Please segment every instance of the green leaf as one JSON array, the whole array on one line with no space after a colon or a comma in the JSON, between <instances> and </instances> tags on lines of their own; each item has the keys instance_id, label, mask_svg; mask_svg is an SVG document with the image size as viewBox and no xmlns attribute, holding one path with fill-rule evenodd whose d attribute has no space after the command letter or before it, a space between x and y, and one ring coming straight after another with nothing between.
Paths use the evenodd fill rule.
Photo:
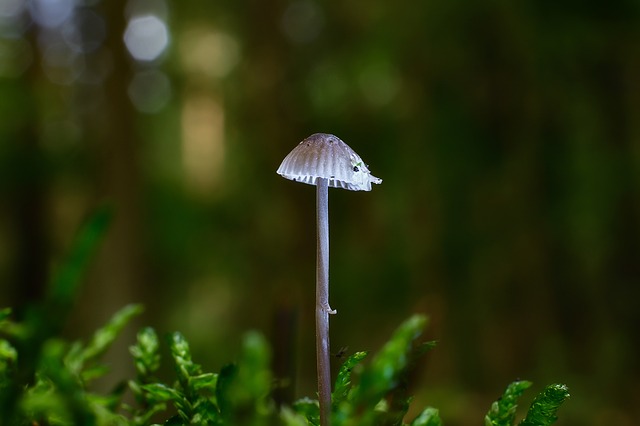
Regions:
<instances>
[{"instance_id":1,"label":"green leaf","mask_svg":"<svg viewBox=\"0 0 640 426\"><path fill-rule=\"evenodd\" d=\"M45 418L47 422L56 424L56 419L49 416L64 416L71 424L96 425L96 413L87 396L86 392L76 374L69 370L64 360L68 351L67 343L57 339L49 339L43 347L38 368L38 384L34 387L27 390L22 402L25 412L32 418ZM60 405L62 409L51 410L52 400Z\"/></svg>"},{"instance_id":2,"label":"green leaf","mask_svg":"<svg viewBox=\"0 0 640 426\"><path fill-rule=\"evenodd\" d=\"M13 365L17 359L17 351L8 341L4 340L0 340L0 370L3 370L3 366Z\"/></svg>"},{"instance_id":3,"label":"green leaf","mask_svg":"<svg viewBox=\"0 0 640 426\"><path fill-rule=\"evenodd\" d=\"M182 397L180 393L174 389L170 387L160 383L154 383L141 386L141 389L149 395L152 400L159 402L179 401Z\"/></svg>"},{"instance_id":4,"label":"green leaf","mask_svg":"<svg viewBox=\"0 0 640 426\"><path fill-rule=\"evenodd\" d=\"M401 426L403 418L406 416L412 399L412 397L407 395L406 389L403 385L401 388L395 389L386 397L380 400L373 412L377 415L370 417L370 418L375 420L370 424L390 426ZM368 416L364 416L365 420Z\"/></svg>"},{"instance_id":5,"label":"green leaf","mask_svg":"<svg viewBox=\"0 0 640 426\"><path fill-rule=\"evenodd\" d=\"M138 376L138 380L144 383L152 381L151 375L155 373L160 367L159 341L154 328L146 327L138 332L136 344L130 347L129 350L134 359L134 362Z\"/></svg>"},{"instance_id":6,"label":"green leaf","mask_svg":"<svg viewBox=\"0 0 640 426\"><path fill-rule=\"evenodd\" d=\"M53 425L66 424L72 424L72 416L70 412L70 408L66 403L65 396L54 390L53 385L49 383L49 386L45 389L42 385L28 389L24 394L20 402L20 408L23 419L38 419L45 420ZM23 424L28 424L24 421Z\"/></svg>"},{"instance_id":7,"label":"green leaf","mask_svg":"<svg viewBox=\"0 0 640 426\"><path fill-rule=\"evenodd\" d=\"M85 362L93 360L102 355L106 351L121 332L124 327L130 322L132 318L142 313L144 308L141 305L133 304L124 307L114 315L106 325L96 331L88 344L84 350L82 355Z\"/></svg>"},{"instance_id":8,"label":"green leaf","mask_svg":"<svg viewBox=\"0 0 640 426\"><path fill-rule=\"evenodd\" d=\"M170 337L170 348L179 381L185 393L189 395L192 391L189 385L189 377L201 374L201 367L193 362L188 342L180 332L173 332Z\"/></svg>"},{"instance_id":9,"label":"green leaf","mask_svg":"<svg viewBox=\"0 0 640 426\"><path fill-rule=\"evenodd\" d=\"M317 400L313 400L309 398L303 398L298 400L293 403L293 408L295 412L305 417L310 424L315 426L320 424L319 415L319 404Z\"/></svg>"},{"instance_id":10,"label":"green leaf","mask_svg":"<svg viewBox=\"0 0 640 426\"><path fill-rule=\"evenodd\" d=\"M76 293L82 277L88 265L100 242L103 240L112 218L112 212L110 208L106 207L102 207L96 211L92 215L80 230L71 246L71 250L65 260L60 266L55 273L49 290L50 294L50 300L53 301L57 309L64 309L71 304Z\"/></svg>"},{"instance_id":11,"label":"green leaf","mask_svg":"<svg viewBox=\"0 0 640 426\"><path fill-rule=\"evenodd\" d=\"M485 417L485 426L512 426L515 418L517 406L517 401L524 391L531 386L531 382L525 381L515 381L508 386L500 399L494 402Z\"/></svg>"},{"instance_id":12,"label":"green leaf","mask_svg":"<svg viewBox=\"0 0 640 426\"><path fill-rule=\"evenodd\" d=\"M18 323L11 320L12 308L5 308L0 311L0 338L4 338L9 340L13 343L18 340L25 340L29 337L31 337L32 332L31 328L22 323Z\"/></svg>"},{"instance_id":13,"label":"green leaf","mask_svg":"<svg viewBox=\"0 0 640 426\"><path fill-rule=\"evenodd\" d=\"M196 376L190 377L190 387L197 391L207 391L214 395L217 385L218 375L213 373L206 373Z\"/></svg>"},{"instance_id":14,"label":"green leaf","mask_svg":"<svg viewBox=\"0 0 640 426\"><path fill-rule=\"evenodd\" d=\"M407 392L408 386L408 374L416 358L434 346L434 342L422 343L416 341L422 333L427 322L426 316L414 315L398 327L390 339L374 357L370 365L364 365L360 374L356 374L354 378L349 376L339 377L340 383L336 383L336 389L335 396L340 402L333 404L332 420L336 426L349 425L400 425L408 410L411 399ZM355 385L343 383L345 379L349 381L354 381Z\"/></svg>"},{"instance_id":15,"label":"green leaf","mask_svg":"<svg viewBox=\"0 0 640 426\"><path fill-rule=\"evenodd\" d=\"M281 411L280 418L285 426L307 426L310 424L305 417L297 413L292 409L288 407L283 407Z\"/></svg>"},{"instance_id":16,"label":"green leaf","mask_svg":"<svg viewBox=\"0 0 640 426\"><path fill-rule=\"evenodd\" d=\"M242 356L239 363L239 376L241 387L248 392L248 398L254 401L258 401L266 397L269 393L271 389L271 375L269 369L271 356L269 346L264 337L260 333L254 332L248 332L243 339L243 345Z\"/></svg>"},{"instance_id":17,"label":"green leaf","mask_svg":"<svg viewBox=\"0 0 640 426\"><path fill-rule=\"evenodd\" d=\"M216 399L222 415L228 424L262 424L272 413L269 397L272 381L269 369L270 361L270 352L268 344L261 334L254 332L250 332L244 337L242 353L238 363L229 365L223 368L218 377L216 392Z\"/></svg>"},{"instance_id":18,"label":"green leaf","mask_svg":"<svg viewBox=\"0 0 640 426\"><path fill-rule=\"evenodd\" d=\"M391 338L375 356L371 365L364 369L355 399L360 403L370 407L374 406L383 395L397 386L401 373L408 367L415 341L422 334L427 322L427 317L420 315L414 315L400 325Z\"/></svg>"},{"instance_id":19,"label":"green leaf","mask_svg":"<svg viewBox=\"0 0 640 426\"><path fill-rule=\"evenodd\" d=\"M218 406L223 418L231 417L233 410L233 400L232 393L233 385L238 374L238 367L234 364L228 364L221 369L218 375L216 390L216 398Z\"/></svg>"},{"instance_id":20,"label":"green leaf","mask_svg":"<svg viewBox=\"0 0 640 426\"><path fill-rule=\"evenodd\" d=\"M411 422L410 426L442 426L442 422L439 416L439 411L436 409L431 407L427 407Z\"/></svg>"},{"instance_id":21,"label":"green leaf","mask_svg":"<svg viewBox=\"0 0 640 426\"><path fill-rule=\"evenodd\" d=\"M94 380L104 376L109 372L109 366L102 364L95 365L91 365L84 368L81 374L82 381L85 383L89 383Z\"/></svg>"},{"instance_id":22,"label":"green leaf","mask_svg":"<svg viewBox=\"0 0 640 426\"><path fill-rule=\"evenodd\" d=\"M333 393L332 394L332 401L333 405L339 404L346 399L351 389L351 379L352 371L356 365L357 365L367 356L368 352L356 352L348 358L341 366L336 379Z\"/></svg>"},{"instance_id":23,"label":"green leaf","mask_svg":"<svg viewBox=\"0 0 640 426\"><path fill-rule=\"evenodd\" d=\"M569 391L567 386L563 384L553 384L546 387L534 400L529 409L526 418L520 424L520 426L547 426L556 422L557 418L556 414L558 409L566 399L570 396Z\"/></svg>"},{"instance_id":24,"label":"green leaf","mask_svg":"<svg viewBox=\"0 0 640 426\"><path fill-rule=\"evenodd\" d=\"M0 323L8 319L10 316L12 312L12 309L10 308L4 308L0 309Z\"/></svg>"},{"instance_id":25,"label":"green leaf","mask_svg":"<svg viewBox=\"0 0 640 426\"><path fill-rule=\"evenodd\" d=\"M74 343L65 357L65 366L74 374L82 377L83 382L88 382L96 378L104 375L107 371L104 367L93 365L101 355L103 355L131 319L142 312L142 305L129 305L116 313L106 325L96 331L88 344L84 347L79 343Z\"/></svg>"}]
</instances>

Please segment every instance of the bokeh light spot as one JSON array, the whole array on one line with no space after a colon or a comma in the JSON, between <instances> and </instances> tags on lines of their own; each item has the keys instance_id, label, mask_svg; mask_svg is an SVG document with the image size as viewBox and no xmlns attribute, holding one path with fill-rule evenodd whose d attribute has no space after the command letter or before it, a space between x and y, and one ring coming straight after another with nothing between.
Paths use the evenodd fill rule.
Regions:
<instances>
[{"instance_id":1,"label":"bokeh light spot","mask_svg":"<svg viewBox=\"0 0 640 426\"><path fill-rule=\"evenodd\" d=\"M136 60L143 61L152 61L158 58L166 48L169 40L167 26L162 20L153 15L134 17L130 20L124 35L124 41L130 53Z\"/></svg>"},{"instance_id":2,"label":"bokeh light spot","mask_svg":"<svg viewBox=\"0 0 640 426\"><path fill-rule=\"evenodd\" d=\"M33 0L29 3L32 17L40 26L47 28L56 28L65 22L71 15L75 7L74 0Z\"/></svg>"},{"instance_id":3,"label":"bokeh light spot","mask_svg":"<svg viewBox=\"0 0 640 426\"><path fill-rule=\"evenodd\" d=\"M190 192L204 196L210 196L220 179L224 162L225 151L224 146L224 108L218 99L202 94L193 94L186 97L183 107L181 120L182 126L182 155L186 184Z\"/></svg>"},{"instance_id":4,"label":"bokeh light spot","mask_svg":"<svg viewBox=\"0 0 640 426\"><path fill-rule=\"evenodd\" d=\"M226 76L239 61L239 49L237 41L229 35L222 32L216 32L204 30L192 30L187 32L181 37L180 46L180 54L185 70L191 73L198 74L203 74L207 76L221 78Z\"/></svg>"}]
</instances>

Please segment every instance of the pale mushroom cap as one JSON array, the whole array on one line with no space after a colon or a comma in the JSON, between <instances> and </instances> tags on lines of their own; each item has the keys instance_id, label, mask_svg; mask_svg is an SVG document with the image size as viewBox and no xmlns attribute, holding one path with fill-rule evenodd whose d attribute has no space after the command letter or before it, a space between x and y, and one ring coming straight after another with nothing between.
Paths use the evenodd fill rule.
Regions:
<instances>
[{"instance_id":1,"label":"pale mushroom cap","mask_svg":"<svg viewBox=\"0 0 640 426\"><path fill-rule=\"evenodd\" d=\"M327 178L329 187L341 188L356 191L372 191L371 183L380 184L382 180L372 175L359 155L340 139L334 135L321 133L317 133L310 136L298 144L285 158L276 172L288 179L312 185L316 185L318 178Z\"/></svg>"}]
</instances>

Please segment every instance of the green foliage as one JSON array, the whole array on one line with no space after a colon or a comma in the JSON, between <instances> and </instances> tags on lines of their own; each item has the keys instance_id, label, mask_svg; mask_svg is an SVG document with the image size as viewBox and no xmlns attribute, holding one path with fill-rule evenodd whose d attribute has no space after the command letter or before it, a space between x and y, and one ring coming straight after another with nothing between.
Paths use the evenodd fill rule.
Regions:
<instances>
[{"instance_id":1,"label":"green foliage","mask_svg":"<svg viewBox=\"0 0 640 426\"><path fill-rule=\"evenodd\" d=\"M127 420L116 412L118 406L121 392L117 391L110 395L104 396L95 395L87 390L87 385L93 380L104 375L108 370L106 366L100 362L100 357L108 348L128 322L142 311L141 305L130 305L117 312L107 324L95 332L91 340L86 344L79 342L69 344L57 338L50 338L43 345L39 358L34 383L24 388L24 392L17 400L17 407L11 411L15 416L14 424L31 421L60 425L98 425L127 424Z\"/></svg>"},{"instance_id":2,"label":"green foliage","mask_svg":"<svg viewBox=\"0 0 640 426\"><path fill-rule=\"evenodd\" d=\"M0 374L7 374L13 367L17 359L17 353L15 348L6 340L2 339L0 342ZM0 310L0 333L7 333L12 334L8 331L14 327L9 318L11 310L7 308Z\"/></svg>"},{"instance_id":3,"label":"green foliage","mask_svg":"<svg viewBox=\"0 0 640 426\"><path fill-rule=\"evenodd\" d=\"M416 358L434 345L432 342L424 344L417 341L427 323L426 316L416 315L407 320L399 327L391 338L374 357L370 364L362 366L361 370L354 370L367 354L362 352L356 353L346 360L338 375L333 394L333 424L338 425L401 425L408 410L411 398L406 392L408 374ZM310 423L316 419L311 418Z\"/></svg>"},{"instance_id":4,"label":"green foliage","mask_svg":"<svg viewBox=\"0 0 640 426\"><path fill-rule=\"evenodd\" d=\"M155 375L160 366L159 341L156 333L151 327L146 327L139 331L137 337L137 343L129 348L130 352L133 357L136 371L136 378L127 382L139 407L137 410L130 407L126 407L128 411L132 413L131 425L142 425L149 424L150 419L157 413L166 409L165 401L171 400L161 389L156 390L153 385L156 380ZM150 386L150 389L142 389L146 386Z\"/></svg>"},{"instance_id":5,"label":"green foliage","mask_svg":"<svg viewBox=\"0 0 640 426\"><path fill-rule=\"evenodd\" d=\"M348 397L351 390L351 374L354 368L367 356L368 352L357 352L348 357L341 367L337 376L333 393L332 394L333 411L337 411L342 403L348 401Z\"/></svg>"},{"instance_id":6,"label":"green foliage","mask_svg":"<svg viewBox=\"0 0 640 426\"><path fill-rule=\"evenodd\" d=\"M129 305L121 310L113 316L109 323L95 332L90 342L85 346L78 342L72 345L65 357L64 362L72 373L77 376L86 384L92 380L102 376L105 371L104 366L98 363L99 357L104 354L128 322L134 317L138 315L143 311L141 305Z\"/></svg>"},{"instance_id":7,"label":"green foliage","mask_svg":"<svg viewBox=\"0 0 640 426\"><path fill-rule=\"evenodd\" d=\"M48 296L45 302L31 307L24 312L24 321L20 323L11 320L11 309L0 310L0 414L0 424L20 424L18 419L25 411L33 410L34 414L49 412L45 402L60 398L60 403L51 405L59 415L53 416L63 422L72 411L85 421L90 421L81 414L84 409L79 398L71 398L72 394L81 392L88 381L105 373L104 368L95 362L110 344L130 317L140 312L141 307L127 307L114 317L109 324L96 332L92 341L86 347L78 343L70 346L56 338L69 312L85 271L105 234L112 216L110 208L102 207L90 216L75 238L67 257L56 267L48 289ZM56 393L57 386L64 391L60 394ZM75 381L79 389L73 388Z\"/></svg>"},{"instance_id":8,"label":"green foliage","mask_svg":"<svg viewBox=\"0 0 640 426\"><path fill-rule=\"evenodd\" d=\"M176 332L169 337L168 342L176 377L175 383L171 385L156 381L153 377L159 366L160 356L157 336L151 328L145 328L138 335L138 341L130 350L134 358L138 378L129 382L129 387L136 398L139 408L126 407L133 414L131 423L135 425L149 424L150 419L167 408L167 403L171 403L177 413L168 419L164 424L265 424L266 420L275 416L275 411L269 399L271 380L269 369L270 358L268 345L262 336L256 333L249 333L244 338L242 354L238 363L224 366L219 373L205 373L200 366L193 361L188 343L182 334Z\"/></svg>"},{"instance_id":9,"label":"green foliage","mask_svg":"<svg viewBox=\"0 0 640 426\"><path fill-rule=\"evenodd\" d=\"M428 407L420 413L411 423L410 426L442 426L442 422L439 416L438 410L432 407Z\"/></svg>"},{"instance_id":10,"label":"green foliage","mask_svg":"<svg viewBox=\"0 0 640 426\"><path fill-rule=\"evenodd\" d=\"M513 425L517 407L516 402L525 390L531 386L531 382L525 381L515 381L508 386L501 398L496 401L492 404L491 408L485 417L485 426L509 426Z\"/></svg>"},{"instance_id":11,"label":"green foliage","mask_svg":"<svg viewBox=\"0 0 640 426\"><path fill-rule=\"evenodd\" d=\"M520 426L545 426L553 424L557 419L556 413L562 403L570 396L569 391L567 386L563 384L553 384L546 387L535 399L531 406L525 419L520 424Z\"/></svg>"},{"instance_id":12,"label":"green foliage","mask_svg":"<svg viewBox=\"0 0 640 426\"><path fill-rule=\"evenodd\" d=\"M0 424L15 425L27 424L76 425L112 425L127 424L127 420L116 412L120 396L118 390L110 395L95 395L87 390L87 385L93 380L105 374L109 370L99 361L101 357L131 319L143 311L140 305L127 306L114 315L105 326L97 330L87 344L77 342L70 344L57 338L93 254L104 236L111 218L111 210L105 207L97 210L87 221L77 234L68 256L57 267L50 283L47 300L43 304L35 306L25 312L25 319L21 324L11 320L11 309L0 310L0 414Z\"/></svg>"},{"instance_id":13,"label":"green foliage","mask_svg":"<svg viewBox=\"0 0 640 426\"><path fill-rule=\"evenodd\" d=\"M526 418L518 424L521 426L547 426L553 424L557 419L556 413L560 406L569 396L568 387L562 384L553 384L548 386L535 398L528 411ZM501 398L494 402L485 419L485 426L513 426L517 407L516 402L525 390L531 386L531 382L525 381L515 381L508 386Z\"/></svg>"},{"instance_id":14,"label":"green foliage","mask_svg":"<svg viewBox=\"0 0 640 426\"><path fill-rule=\"evenodd\" d=\"M319 425L319 411L317 399L301 398L290 407L276 408L270 396L273 380L269 367L270 353L269 346L262 335L252 332L245 335L238 362L224 366L218 373L205 372L193 359L187 339L178 332L169 335L167 341L175 376L174 382L164 383L157 376L161 363L161 342L153 328L144 328L138 333L136 342L130 349L137 376L128 381L128 390L134 395L135 407L122 403L124 388L119 388L109 395L97 395L87 390L87 384L108 371L99 359L130 320L142 311L140 305L131 305L122 309L85 344L78 342L70 344L58 338L49 338L43 344L38 358L35 380L30 383L18 383L16 364L21 354L7 338L19 334L29 325L13 323L10 318L11 310L0 310L0 393L21 389L11 410L11 425L43 424L56 425L130 425L137 426L161 423L165 425L273 425L298 426ZM432 407L424 408L412 421L405 423L412 397L407 394L408 376L418 357L434 346L433 342L422 343L418 341L427 323L425 316L416 315L404 322L370 362L366 364L367 352L356 352L345 360L336 377L332 400L332 426L392 425L397 426L443 426L438 410ZM534 400L521 426L544 426L554 424L559 407L569 395L566 385L549 385ZM485 426L513 426L518 400L531 383L526 381L516 381L509 385L502 396L492 405L485 418Z\"/></svg>"}]
</instances>

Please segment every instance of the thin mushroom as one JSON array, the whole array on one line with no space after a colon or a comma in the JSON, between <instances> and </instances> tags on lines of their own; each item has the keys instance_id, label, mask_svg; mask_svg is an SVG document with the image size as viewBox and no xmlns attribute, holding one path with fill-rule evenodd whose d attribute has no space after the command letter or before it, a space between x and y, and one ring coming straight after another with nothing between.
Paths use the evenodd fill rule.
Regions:
<instances>
[{"instance_id":1,"label":"thin mushroom","mask_svg":"<svg viewBox=\"0 0 640 426\"><path fill-rule=\"evenodd\" d=\"M310 136L298 144L285 158L276 172L288 179L317 186L317 259L316 282L316 342L319 402L320 406L320 421L322 426L329 426L331 407L331 385L329 335L329 314L337 314L329 305L329 254L328 211L328 188L333 187L356 191L372 191L371 183L380 184L382 180L372 175L359 155L340 139L332 134L317 133Z\"/></svg>"}]
</instances>

